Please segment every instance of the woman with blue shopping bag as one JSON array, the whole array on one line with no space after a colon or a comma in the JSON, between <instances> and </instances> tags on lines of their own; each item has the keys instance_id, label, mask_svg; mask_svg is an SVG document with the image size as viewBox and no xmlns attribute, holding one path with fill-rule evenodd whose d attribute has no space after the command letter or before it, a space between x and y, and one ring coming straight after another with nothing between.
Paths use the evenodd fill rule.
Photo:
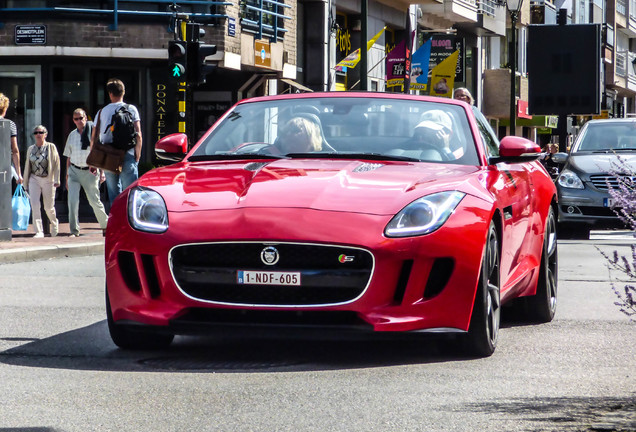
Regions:
<instances>
[{"instance_id":1,"label":"woman with blue shopping bag","mask_svg":"<svg viewBox=\"0 0 636 432\"><path fill-rule=\"evenodd\" d=\"M33 132L36 143L27 149L24 176L24 182L28 189L32 211L34 227L36 232L34 237L39 238L44 237L41 215L40 195L43 199L44 209L50 221L50 230L52 238L58 234L58 223L54 204L56 188L60 186L60 159L56 146L52 143L46 141L48 130L42 125L37 125Z\"/></svg>"}]
</instances>

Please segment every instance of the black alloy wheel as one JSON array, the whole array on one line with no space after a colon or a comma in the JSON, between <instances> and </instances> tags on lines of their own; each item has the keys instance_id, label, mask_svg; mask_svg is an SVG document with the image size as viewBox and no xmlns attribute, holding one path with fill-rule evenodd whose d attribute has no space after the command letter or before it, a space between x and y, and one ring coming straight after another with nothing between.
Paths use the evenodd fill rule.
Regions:
<instances>
[{"instance_id":1,"label":"black alloy wheel","mask_svg":"<svg viewBox=\"0 0 636 432\"><path fill-rule=\"evenodd\" d=\"M555 315L557 303L558 269L557 236L557 227L556 220L553 209L550 208L546 221L539 277L537 284L536 295L526 298L526 314L529 320L538 323L544 323L552 321Z\"/></svg>"},{"instance_id":2,"label":"black alloy wheel","mask_svg":"<svg viewBox=\"0 0 636 432\"><path fill-rule=\"evenodd\" d=\"M488 233L480 274L480 281L477 291L468 333L465 341L468 354L480 357L486 357L493 354L497 344L500 321L501 306L500 297L500 262L499 243L495 224L491 221Z\"/></svg>"}]
</instances>

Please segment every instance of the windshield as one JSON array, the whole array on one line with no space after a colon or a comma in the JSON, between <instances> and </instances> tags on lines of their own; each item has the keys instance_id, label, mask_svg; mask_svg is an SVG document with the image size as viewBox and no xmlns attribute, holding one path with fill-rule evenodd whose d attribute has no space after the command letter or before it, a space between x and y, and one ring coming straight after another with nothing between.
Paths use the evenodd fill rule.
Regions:
<instances>
[{"instance_id":1,"label":"windshield","mask_svg":"<svg viewBox=\"0 0 636 432\"><path fill-rule=\"evenodd\" d=\"M604 152L613 151L632 150L636 151L636 122L606 122L602 121L597 123L588 123L585 129L579 138L578 145L574 147L574 152Z\"/></svg>"},{"instance_id":2,"label":"windshield","mask_svg":"<svg viewBox=\"0 0 636 432\"><path fill-rule=\"evenodd\" d=\"M239 157L253 158L260 155L269 157L362 158L405 160L477 165L478 161L475 145L464 109L460 106L436 102L374 98L344 97L310 97L304 98L251 102L237 106L197 148L188 160L225 159Z\"/></svg>"}]
</instances>

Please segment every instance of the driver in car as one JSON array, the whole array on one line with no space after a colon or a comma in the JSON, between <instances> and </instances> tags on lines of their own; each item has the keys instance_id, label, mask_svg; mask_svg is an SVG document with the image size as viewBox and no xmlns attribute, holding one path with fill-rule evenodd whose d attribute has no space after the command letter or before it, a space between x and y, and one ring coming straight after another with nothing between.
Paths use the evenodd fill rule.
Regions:
<instances>
[{"instance_id":1,"label":"driver in car","mask_svg":"<svg viewBox=\"0 0 636 432\"><path fill-rule=\"evenodd\" d=\"M322 140L319 128L314 122L302 117L294 117L282 127L278 140L276 144L283 154L313 152L322 150Z\"/></svg>"}]
</instances>

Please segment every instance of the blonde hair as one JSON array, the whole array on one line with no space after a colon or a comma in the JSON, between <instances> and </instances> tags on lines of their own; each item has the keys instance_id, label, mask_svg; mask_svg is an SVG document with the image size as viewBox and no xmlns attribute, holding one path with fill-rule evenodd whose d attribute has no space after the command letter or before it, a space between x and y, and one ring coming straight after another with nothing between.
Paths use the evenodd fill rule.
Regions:
<instances>
[{"instance_id":1,"label":"blonde hair","mask_svg":"<svg viewBox=\"0 0 636 432\"><path fill-rule=\"evenodd\" d=\"M5 114L7 109L8 109L9 103L9 98L2 93L0 93L0 115L4 115Z\"/></svg>"},{"instance_id":2,"label":"blonde hair","mask_svg":"<svg viewBox=\"0 0 636 432\"><path fill-rule=\"evenodd\" d=\"M470 104L473 105L474 103L474 99L472 95L469 90L465 87L460 87L456 89L455 89L453 93L453 98L457 99L457 96L456 96L458 92L462 92L466 94L470 101Z\"/></svg>"},{"instance_id":3,"label":"blonde hair","mask_svg":"<svg viewBox=\"0 0 636 432\"><path fill-rule=\"evenodd\" d=\"M312 121L302 117L294 117L282 128L281 135L286 136L296 136L303 135L308 138L310 145L312 151L322 151L322 139L319 127L317 124Z\"/></svg>"}]
</instances>

